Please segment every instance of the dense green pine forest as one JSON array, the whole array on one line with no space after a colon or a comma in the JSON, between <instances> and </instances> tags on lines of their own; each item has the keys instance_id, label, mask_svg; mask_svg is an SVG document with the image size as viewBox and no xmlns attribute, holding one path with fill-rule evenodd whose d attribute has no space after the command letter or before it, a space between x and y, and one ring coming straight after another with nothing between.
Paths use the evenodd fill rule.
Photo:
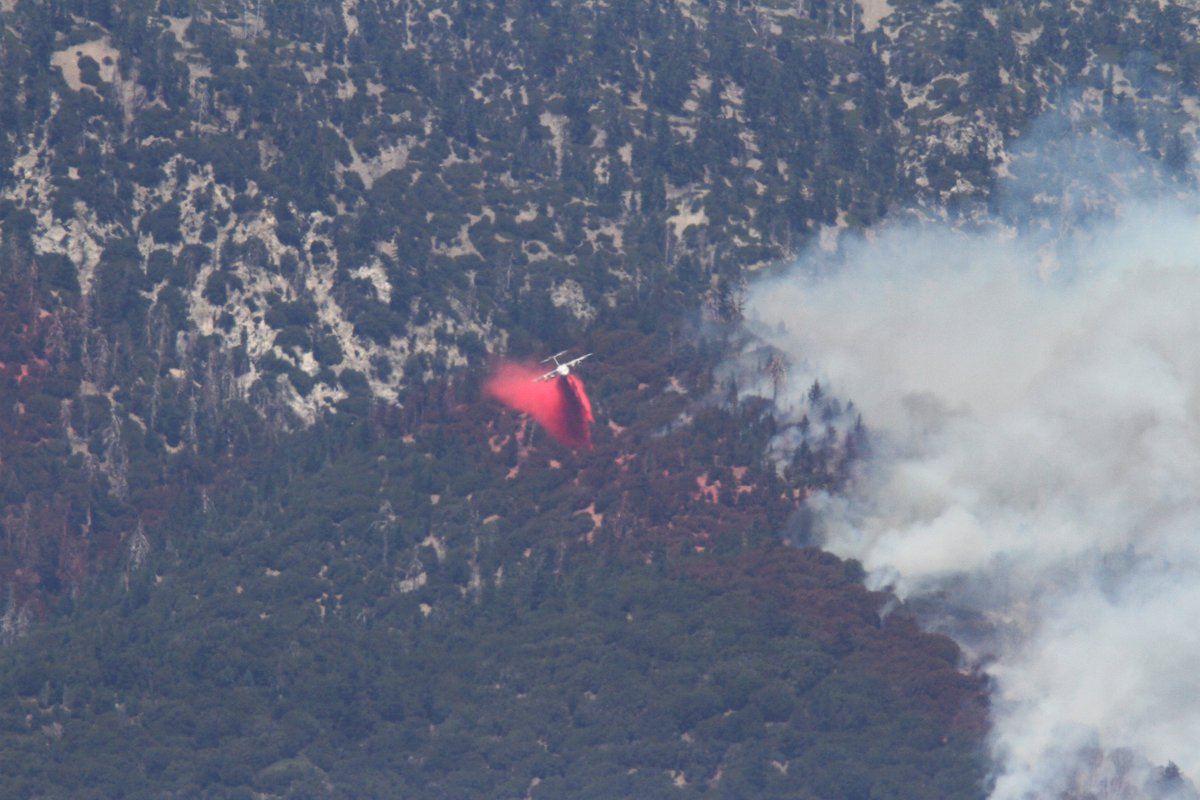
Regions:
<instances>
[{"instance_id":1,"label":"dense green pine forest","mask_svg":"<svg viewBox=\"0 0 1200 800\"><path fill-rule=\"evenodd\" d=\"M992 205L1008 172L1021 170L1020 136L1047 110L1113 129L1173 176L1190 165L1200 64L1193 11L1159 2L761 2L289 0L0 0L0 603L0 794L7 797L508 798L612 797L971 798L987 796L987 684L948 638L922 633L911 612L862 585L862 568L813 548L803 498L846 489L870 453L870 420L814 383L802 408L783 409L738 387L785 383L789 365L757 347L740 325L746 283L807 248L831 247L895 216L970 221ZM595 408L594 450L571 451L482 391L499 356L537 359L566 347L595 354L580 370Z\"/></svg>"}]
</instances>

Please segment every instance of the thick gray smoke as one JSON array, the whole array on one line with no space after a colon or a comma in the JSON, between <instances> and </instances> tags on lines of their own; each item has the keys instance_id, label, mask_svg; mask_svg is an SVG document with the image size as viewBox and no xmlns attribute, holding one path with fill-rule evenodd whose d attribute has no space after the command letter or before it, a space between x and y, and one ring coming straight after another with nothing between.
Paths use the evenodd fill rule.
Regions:
<instances>
[{"instance_id":1,"label":"thick gray smoke","mask_svg":"<svg viewBox=\"0 0 1200 800\"><path fill-rule=\"evenodd\" d=\"M755 285L746 309L760 336L790 355L796 398L815 378L837 395L853 400L874 432L877 457L850 498L815 498L827 548L862 561L874 582L910 599L937 597L942 613L930 623L960 638L994 678L992 749L997 768L993 797L1003 800L1097 791L1100 796L1167 796L1170 780L1142 788L1156 773L1129 774L1135 763L1176 764L1186 777L1200 776L1200 217L1180 203L1118 204L1114 215L1086 229L1072 224L1069 245L1044 233L960 233L947 227L889 230L847 247L836 270L805 259L788 274Z\"/></svg>"}]
</instances>

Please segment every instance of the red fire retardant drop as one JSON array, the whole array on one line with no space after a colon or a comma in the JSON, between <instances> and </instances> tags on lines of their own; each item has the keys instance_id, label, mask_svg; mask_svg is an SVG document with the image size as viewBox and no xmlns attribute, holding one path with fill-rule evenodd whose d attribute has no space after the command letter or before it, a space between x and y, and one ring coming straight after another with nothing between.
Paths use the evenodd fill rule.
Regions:
<instances>
[{"instance_id":1,"label":"red fire retardant drop","mask_svg":"<svg viewBox=\"0 0 1200 800\"><path fill-rule=\"evenodd\" d=\"M504 363L499 366L485 386L485 392L513 409L530 415L561 443L572 448L591 448L590 425L593 421L592 408L581 381L574 373L563 377L557 376L546 381L534 380L545 371L527 365Z\"/></svg>"}]
</instances>

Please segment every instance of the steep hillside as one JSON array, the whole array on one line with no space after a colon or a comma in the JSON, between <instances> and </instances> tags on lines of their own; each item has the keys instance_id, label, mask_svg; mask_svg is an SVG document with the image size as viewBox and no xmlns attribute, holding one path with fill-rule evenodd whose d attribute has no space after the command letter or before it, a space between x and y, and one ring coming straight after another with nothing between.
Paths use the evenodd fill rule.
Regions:
<instances>
[{"instance_id":1,"label":"steep hillside","mask_svg":"<svg viewBox=\"0 0 1200 800\"><path fill-rule=\"evenodd\" d=\"M1185 181L1200 112L1197 13L1180 3L918 2L389 2L385 0L0 0L0 589L0 710L6 791L18 796L371 796L402 786L411 796L540 796L725 794L798 797L972 797L984 792L982 680L960 670L954 643L921 634L905 610L880 615L890 598L863 590L859 568L813 551L777 548L781 537L806 544L802 498L852 482L869 437L851 402L813 389L786 421L715 366L736 351L757 383L779 385L789 366L736 335L746 279L808 246L826 248L899 214L971 221L1002 193L1018 196L1013 223L1065 224L1104 192L1037 191L1037 162L1017 140L1049 108L1065 126L1111 125L1164 173ZM489 362L500 354L537 357L572 344L597 353L582 373L596 407L595 451L574 453L480 395Z\"/></svg>"},{"instance_id":2,"label":"steep hillside","mask_svg":"<svg viewBox=\"0 0 1200 800\"><path fill-rule=\"evenodd\" d=\"M1068 101L1114 119L1124 133L1180 168L1193 142L1197 53L1188 36L1196 21L1179 7L1139 2L1133 14L1106 2L1079 6L893 3L865 16L836 4L456 3L321 2L306 4L215 2L15 3L4 11L4 194L38 254L67 256L80 288L68 306L88 300L97 327L125 323L137 342L155 341L164 315L173 329L163 356L173 368L191 342L208 336L235 357L234 388L244 398L260 387L279 395L301 421L345 395L344 373L363 374L376 395L395 400L396 387L478 359L515 333L556 340L640 301L684 308L704 298L727 306L745 270L785 256L810 241L871 224L895 207L966 208L986 199L1011 138L1051 102ZM97 302L100 296L134 290L141 299L129 307Z\"/></svg>"},{"instance_id":3,"label":"steep hillside","mask_svg":"<svg viewBox=\"0 0 1200 800\"><path fill-rule=\"evenodd\" d=\"M489 352L551 350L626 318L661 327L702 304L717 318L736 318L746 272L814 242L834 247L838 232L868 226L893 208L960 214L989 201L996 176L1039 174L1008 146L1033 115L1056 102L1067 120L1105 119L1172 171L1186 167L1197 121L1195 17L1180 6L1139 3L1131 14L1107 2L1079 6L873 4L868 14L828 4L456 3L80 2L0 5L0 200L5 318L22 334L9 340L5 389L22 410L4 443L5 517L21 529L56 530L59 565L25 545L4 547L25 569L9 581L77 586L92 551L91 530L133 531L127 488L146 489L191 459L206 463L253 440L259 419L271 431L293 430L356 395L397 403L401 390L463 366L481 367ZM78 477L52 488L13 467L26 445L74 455ZM89 500L49 501L48 493L89 493ZM1041 202L1035 178L1020 189ZM1024 211L1060 214L1031 200Z\"/></svg>"},{"instance_id":4,"label":"steep hillside","mask_svg":"<svg viewBox=\"0 0 1200 800\"><path fill-rule=\"evenodd\" d=\"M986 712L982 678L960 670L958 648L946 638L922 634L903 612L879 616L888 598L863 589L860 569L826 554L774 545L801 491L838 485L852 468L855 436L830 428L801 472L782 479L764 451L777 429L764 401L717 404L705 390L707 340L680 345L628 330L600 335L589 343L611 355L588 374L593 399L603 419L592 452L572 453L512 414L478 400L470 382L433 384L398 408L380 405L364 414L343 403L334 417L260 448L209 478L185 472L162 514L147 494L137 498L151 521L120 542L115 569L31 627L15 594L3 621L9 646L0 651L0 725L5 753L0 792L27 797L251 797L443 797L680 796L843 797L902 791L912 796L979 797L982 776L977 750Z\"/></svg>"}]
</instances>

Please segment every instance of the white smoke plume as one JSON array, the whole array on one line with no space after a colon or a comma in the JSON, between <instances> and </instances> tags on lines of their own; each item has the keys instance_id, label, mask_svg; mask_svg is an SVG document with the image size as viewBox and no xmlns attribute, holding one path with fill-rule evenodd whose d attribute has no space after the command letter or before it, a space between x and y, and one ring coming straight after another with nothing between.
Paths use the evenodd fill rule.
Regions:
<instances>
[{"instance_id":1,"label":"white smoke plume","mask_svg":"<svg viewBox=\"0 0 1200 800\"><path fill-rule=\"evenodd\" d=\"M992 752L996 766L993 799L1060 796L1141 797L1196 796L1167 764L1193 779L1200 774L1200 217L1185 203L1120 201L1110 217L1022 234L1008 227L968 234L943 226L886 230L846 248L836 269L822 267L818 254L751 288L746 313L757 333L792 359L795 398L814 381L856 404L874 435L875 458L849 498L815 497L826 548L862 561L873 583L938 613L929 623L957 637L994 679Z\"/></svg>"}]
</instances>

